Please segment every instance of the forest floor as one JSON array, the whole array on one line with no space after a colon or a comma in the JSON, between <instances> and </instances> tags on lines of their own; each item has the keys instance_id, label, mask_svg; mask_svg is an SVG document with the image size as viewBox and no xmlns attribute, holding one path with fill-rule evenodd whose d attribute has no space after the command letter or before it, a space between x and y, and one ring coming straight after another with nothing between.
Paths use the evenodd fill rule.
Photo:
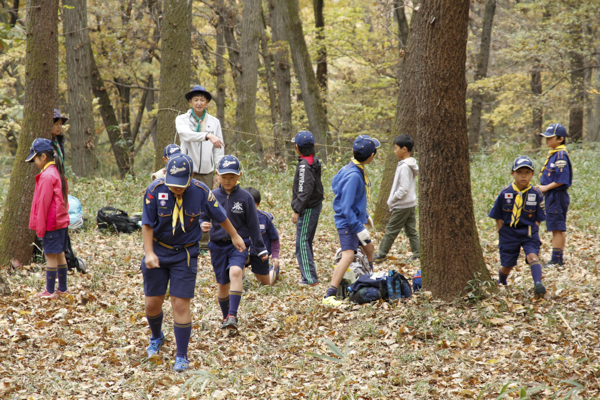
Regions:
<instances>
[{"instance_id":1,"label":"forest floor","mask_svg":"<svg viewBox=\"0 0 600 400\"><path fill-rule=\"evenodd\" d=\"M34 295L44 287L44 265L33 263L17 270L4 270L13 294L0 298L0 399L174 399L178 397L200 399L430 399L598 398L600 391L600 292L598 211L597 154L587 148L572 152L577 176L573 187L565 267L543 271L548 292L544 300L533 299L531 277L522 257L505 290L491 291L479 282L472 282L473 291L449 304L433 299L428 291L397 304L344 305L333 309L320 303L334 266L333 258L338 246L331 210L330 179L344 161L324 169L325 205L314 245L321 285L313 289L296 284L301 277L294 257L295 227L291 225L289 203L293 170L282 172L247 168L242 185L260 187L263 197L261 208L274 214L281 237L282 273L275 287L261 287L249 273L252 286L241 302L239 334L234 336L219 329L220 312L216 299L216 285L208 257L201 257L195 297L192 302L193 330L189 351L192 372L181 374L172 372L175 350L170 303L166 302L164 330L167 340L157 359L148 360L145 351L150 333L146 324L140 260L143 255L140 233L115 235L96 231L93 221L97 210L107 204L132 212L141 211L142 195L148 180L143 177L121 181L109 179L79 180L72 185L73 194L81 200L89 222L83 231L71 233L75 252L87 262L89 273L68 275L71 295L57 300L41 300ZM516 153L475 156L472 166L473 194L482 248L489 271L495 278L499 264L494 221L485 216L500 189L510 181L509 166ZM403 262L409 257L407 240L401 234L391 252L395 259L375 269L395 269L411 278L420 267L419 262ZM375 189L381 178L382 161L370 170ZM551 250L548 234L544 233L541 258L547 259ZM544 155L536 154L536 165L541 165ZM374 233L376 246L383 232ZM330 356L328 361L308 353ZM595 188L583 184L594 181Z\"/></svg>"}]
</instances>

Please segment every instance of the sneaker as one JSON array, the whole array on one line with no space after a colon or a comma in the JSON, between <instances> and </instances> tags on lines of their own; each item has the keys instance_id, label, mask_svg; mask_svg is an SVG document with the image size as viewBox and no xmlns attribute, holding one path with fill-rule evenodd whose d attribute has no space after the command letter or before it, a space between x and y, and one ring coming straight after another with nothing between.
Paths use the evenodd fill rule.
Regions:
<instances>
[{"instance_id":1,"label":"sneaker","mask_svg":"<svg viewBox=\"0 0 600 400\"><path fill-rule=\"evenodd\" d=\"M322 303L323 305L332 306L338 306L342 304L344 302L342 301L337 299L335 295L331 295L333 296L325 297L323 298Z\"/></svg>"},{"instance_id":2,"label":"sneaker","mask_svg":"<svg viewBox=\"0 0 600 400\"><path fill-rule=\"evenodd\" d=\"M228 315L226 319L223 321L222 325L222 329L233 329L237 330L238 328L237 323L238 325L237 317L232 315Z\"/></svg>"},{"instance_id":3,"label":"sneaker","mask_svg":"<svg viewBox=\"0 0 600 400\"><path fill-rule=\"evenodd\" d=\"M408 261L412 261L420 259L420 255L414 255L408 259L410 260Z\"/></svg>"},{"instance_id":4,"label":"sneaker","mask_svg":"<svg viewBox=\"0 0 600 400\"><path fill-rule=\"evenodd\" d=\"M247 280L245 275L242 281L243 285L243 288L244 292L248 292L248 291L250 287L250 283L248 279Z\"/></svg>"},{"instance_id":5,"label":"sneaker","mask_svg":"<svg viewBox=\"0 0 600 400\"><path fill-rule=\"evenodd\" d=\"M58 296L61 296L70 294L70 291L67 290L65 291L64 292L57 289L55 292Z\"/></svg>"},{"instance_id":6,"label":"sneaker","mask_svg":"<svg viewBox=\"0 0 600 400\"><path fill-rule=\"evenodd\" d=\"M373 260L374 263L379 264L384 262L388 259L387 256L380 256L378 253Z\"/></svg>"},{"instance_id":7,"label":"sneaker","mask_svg":"<svg viewBox=\"0 0 600 400\"><path fill-rule=\"evenodd\" d=\"M176 357L175 362L173 369L176 372L183 372L189 369L189 362L186 358L182 357Z\"/></svg>"},{"instance_id":8,"label":"sneaker","mask_svg":"<svg viewBox=\"0 0 600 400\"><path fill-rule=\"evenodd\" d=\"M534 294L536 298L544 298L544 297L546 293L546 289L542 282L540 281L541 282L537 282L534 287Z\"/></svg>"},{"instance_id":9,"label":"sneaker","mask_svg":"<svg viewBox=\"0 0 600 400\"><path fill-rule=\"evenodd\" d=\"M56 299L58 298L58 294L48 292L47 289L44 289L43 291L37 294L37 297L41 298L52 299Z\"/></svg>"},{"instance_id":10,"label":"sneaker","mask_svg":"<svg viewBox=\"0 0 600 400\"><path fill-rule=\"evenodd\" d=\"M544 269L545 268L556 268L564 265L564 262L560 262L550 261L542 265Z\"/></svg>"},{"instance_id":11,"label":"sneaker","mask_svg":"<svg viewBox=\"0 0 600 400\"><path fill-rule=\"evenodd\" d=\"M279 267L276 267L278 268L274 271L274 275L272 283L273 285L276 282L279 276ZM271 276L271 273L273 270L274 269L272 265L269 271L269 276Z\"/></svg>"},{"instance_id":12,"label":"sneaker","mask_svg":"<svg viewBox=\"0 0 600 400\"><path fill-rule=\"evenodd\" d=\"M146 350L147 350L148 359L149 358L158 354L161 348L165 341L165 339L164 335L161 330L161 337L156 339L150 339L150 344Z\"/></svg>"}]
</instances>

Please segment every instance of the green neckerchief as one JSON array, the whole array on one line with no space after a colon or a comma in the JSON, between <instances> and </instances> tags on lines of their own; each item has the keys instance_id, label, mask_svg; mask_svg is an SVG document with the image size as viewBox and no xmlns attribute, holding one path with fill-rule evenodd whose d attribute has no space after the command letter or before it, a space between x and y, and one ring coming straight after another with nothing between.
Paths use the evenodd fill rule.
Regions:
<instances>
[{"instance_id":1,"label":"green neckerchief","mask_svg":"<svg viewBox=\"0 0 600 400\"><path fill-rule=\"evenodd\" d=\"M207 113L206 108L200 118L197 117L193 109L191 111L191 115L193 116L197 123L196 132L200 132L201 127L201 123L204 119L205 118Z\"/></svg>"}]
</instances>

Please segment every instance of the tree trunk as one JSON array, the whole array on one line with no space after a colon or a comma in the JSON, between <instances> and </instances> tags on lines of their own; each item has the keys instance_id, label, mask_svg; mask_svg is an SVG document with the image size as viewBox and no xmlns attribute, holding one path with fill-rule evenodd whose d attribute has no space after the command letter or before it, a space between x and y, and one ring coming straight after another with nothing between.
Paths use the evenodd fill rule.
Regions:
<instances>
[{"instance_id":1,"label":"tree trunk","mask_svg":"<svg viewBox=\"0 0 600 400\"><path fill-rule=\"evenodd\" d=\"M292 55L295 72L301 88L302 97L309 123L309 129L313 133L317 146L317 150L321 159L326 160L327 156L327 147L318 145L327 145L328 122L318 85L313 69L303 32L302 25L299 14L299 7L298 0L277 0L282 9L282 11Z\"/></svg>"},{"instance_id":2,"label":"tree trunk","mask_svg":"<svg viewBox=\"0 0 600 400\"><path fill-rule=\"evenodd\" d=\"M157 144L155 148L155 170L163 168L164 164L162 157L164 147L173 141L173 136L175 129L175 119L179 113L183 113L190 108L184 96L190 89L191 63L191 2L187 0L165 0L164 7L164 17L162 25L162 32L159 111L158 116Z\"/></svg>"},{"instance_id":3,"label":"tree trunk","mask_svg":"<svg viewBox=\"0 0 600 400\"><path fill-rule=\"evenodd\" d=\"M293 131L292 120L291 95L291 84L290 61L286 31L283 19L282 8L278 0L269 0L270 11L272 30L272 39L274 51L274 72L278 95L277 95L280 120L277 132L282 138L282 140L285 144L287 151L285 152L286 156L295 154L293 150L293 145L291 141Z\"/></svg>"},{"instance_id":4,"label":"tree trunk","mask_svg":"<svg viewBox=\"0 0 600 400\"><path fill-rule=\"evenodd\" d=\"M256 126L256 97L258 77L258 55L260 35L260 26L261 0L245 0L243 9L241 31L240 62L241 66L241 70L237 95L236 114L236 121L235 130L239 132L246 132L254 134L258 134ZM258 136L249 135L242 133L242 140L255 145L255 151L262 155L262 146Z\"/></svg>"},{"instance_id":5,"label":"tree trunk","mask_svg":"<svg viewBox=\"0 0 600 400\"><path fill-rule=\"evenodd\" d=\"M488 66L490 52L491 36L493 26L493 22L496 6L496 0L486 0L481 33L480 48L477 58L477 64L474 81L477 81L486 78ZM472 101L471 114L469 122L469 147L471 151L477 151L480 136L481 122L481 116L483 104L483 95L479 90L475 90L472 97Z\"/></svg>"},{"instance_id":6,"label":"tree trunk","mask_svg":"<svg viewBox=\"0 0 600 400\"><path fill-rule=\"evenodd\" d=\"M127 152L121 145L121 140L122 136L118 121L108 93L96 64L94 56L90 45L90 54L92 73L92 89L94 96L99 99L100 113L104 123L121 178L125 177L129 170L129 165Z\"/></svg>"},{"instance_id":7,"label":"tree trunk","mask_svg":"<svg viewBox=\"0 0 600 400\"><path fill-rule=\"evenodd\" d=\"M542 132L543 118L543 110L540 97L542 93L542 87L541 72L539 64L537 62L531 72L531 89L534 96L534 104L532 114L533 119L532 123L533 123L530 143L534 149L539 149L542 143L541 136L538 134Z\"/></svg>"},{"instance_id":8,"label":"tree trunk","mask_svg":"<svg viewBox=\"0 0 600 400\"><path fill-rule=\"evenodd\" d=\"M488 282L491 278L486 267L479 241L473 208L471 189L466 111L466 81L465 72L469 0L431 0L422 3L419 13L422 17L414 19L411 34L416 46L416 99L419 107L410 110L416 114L418 135L420 172L419 183L419 213L423 286L437 298L445 300L453 300L473 278Z\"/></svg>"},{"instance_id":9,"label":"tree trunk","mask_svg":"<svg viewBox=\"0 0 600 400\"><path fill-rule=\"evenodd\" d=\"M570 52L571 84L572 98L569 113L569 125L568 132L570 141L576 142L582 140L584 111L583 104L585 92L583 83L584 79L584 69L583 56L580 49L582 40L581 27L579 23L574 23L571 29L572 45L573 50Z\"/></svg>"},{"instance_id":10,"label":"tree trunk","mask_svg":"<svg viewBox=\"0 0 600 400\"><path fill-rule=\"evenodd\" d=\"M235 28L237 20L237 14L234 3L227 6L225 5L224 0L217 0L218 8L224 11L220 15L224 15L223 34L227 47L229 60L231 63L231 73L233 78L236 94L238 90L240 69L241 69L240 60L240 53L238 43L235 34Z\"/></svg>"},{"instance_id":11,"label":"tree trunk","mask_svg":"<svg viewBox=\"0 0 600 400\"><path fill-rule=\"evenodd\" d=\"M315 19L317 53L317 65L316 78L320 88L325 96L327 92L327 50L324 42L325 38L324 27L325 29L325 22L323 13L324 5L324 0L313 0L313 4Z\"/></svg>"},{"instance_id":12,"label":"tree trunk","mask_svg":"<svg viewBox=\"0 0 600 400\"><path fill-rule=\"evenodd\" d=\"M281 138L276 132L279 118L277 108L277 101L275 92L272 66L273 62L273 56L270 51L266 34L266 20L262 11L261 12L261 18L262 22L260 26L261 44L262 53L266 76L266 81L269 95L269 99L271 116L272 130L274 133L274 153L279 156L283 155L284 147L284 142L280 140Z\"/></svg>"},{"instance_id":13,"label":"tree trunk","mask_svg":"<svg viewBox=\"0 0 600 400\"><path fill-rule=\"evenodd\" d=\"M42 137L50 139L53 121L53 108L55 101L56 58L55 49L57 41L58 19L58 0L31 0L28 9L25 71L26 87L22 126L17 153L11 175L10 184L4 207L4 213L0 227L0 266L15 258L24 265L30 262L35 233L29 229L29 217L35 186L35 177L39 170L34 164L24 162L29 154L30 146L35 138Z\"/></svg>"},{"instance_id":14,"label":"tree trunk","mask_svg":"<svg viewBox=\"0 0 600 400\"><path fill-rule=\"evenodd\" d=\"M385 157L384 171L380 185L379 197L378 197L373 219L376 228L383 229L388 222L391 214L387 205L387 200L391 191L398 160L393 151L393 141L396 136L403 132L400 128L399 121L403 108L401 105L404 99L406 99L411 88L404 84L403 78L404 74L406 48L409 38L409 27L405 12L403 0L396 0L393 2L395 18L398 25L399 49L399 55L397 70L400 89L398 95L394 126L388 138L390 145L382 151ZM412 129L404 131L408 134L414 137L414 131Z\"/></svg>"},{"instance_id":15,"label":"tree trunk","mask_svg":"<svg viewBox=\"0 0 600 400\"><path fill-rule=\"evenodd\" d=\"M87 23L87 0L63 0L63 26L65 37L69 114L69 132L71 144L71 163L73 171L77 176L86 177L93 175L97 165L97 159L93 152L95 127L93 111L91 88L90 39Z\"/></svg>"},{"instance_id":16,"label":"tree trunk","mask_svg":"<svg viewBox=\"0 0 600 400\"><path fill-rule=\"evenodd\" d=\"M600 140L600 95L595 93L590 93L591 112L590 117L588 120L587 133L587 140L590 142L596 142ZM597 49L592 62L595 60L596 67L592 69L591 74L593 77L593 87L596 91L600 91L600 49Z\"/></svg>"},{"instance_id":17,"label":"tree trunk","mask_svg":"<svg viewBox=\"0 0 600 400\"><path fill-rule=\"evenodd\" d=\"M226 128L225 121L225 67L224 63L225 47L224 33L225 27L225 21L222 15L223 9L219 9L218 18L216 26L216 54L215 61L216 69L215 73L217 77L217 95L215 99L217 107L217 116L223 129Z\"/></svg>"},{"instance_id":18,"label":"tree trunk","mask_svg":"<svg viewBox=\"0 0 600 400\"><path fill-rule=\"evenodd\" d=\"M153 111L156 100L155 91L153 90L148 90L148 95L146 99L146 112L149 113ZM151 135L153 143L156 147L156 137L157 125L155 121L151 126L149 134ZM149 88L154 88L154 78L152 74L148 74L148 79L146 85Z\"/></svg>"}]
</instances>

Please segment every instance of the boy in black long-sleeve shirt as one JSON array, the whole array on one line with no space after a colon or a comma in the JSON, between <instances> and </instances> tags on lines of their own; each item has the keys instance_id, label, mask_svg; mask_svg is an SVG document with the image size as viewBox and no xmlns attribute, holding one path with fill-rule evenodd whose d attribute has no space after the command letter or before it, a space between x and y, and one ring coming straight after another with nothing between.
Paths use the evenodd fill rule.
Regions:
<instances>
[{"instance_id":1,"label":"boy in black long-sleeve shirt","mask_svg":"<svg viewBox=\"0 0 600 400\"><path fill-rule=\"evenodd\" d=\"M211 261L218 285L218 301L223 314L222 329L237 329L237 314L243 290L243 269L248 258L248 248L253 244L257 254L263 261L268 259L268 252L263 242L254 199L250 193L240 188L238 181L241 177L240 164L236 157L228 155L221 159L218 168L220 186L211 193L225 210L230 221L246 244L246 250L239 252L234 246L230 236L220 224L211 224L204 212L201 217L203 230L210 228L210 241L208 245L211 257Z\"/></svg>"},{"instance_id":2,"label":"boy in black long-sleeve shirt","mask_svg":"<svg viewBox=\"0 0 600 400\"><path fill-rule=\"evenodd\" d=\"M291 220L297 226L296 245L296 255L302 277L300 284L314 286L318 284L318 278L316 268L314 264L312 243L317 227L323 200L323 188L321 180L321 164L315 155L314 136L309 131L300 131L293 140L299 159L294 179L293 188L292 204L293 214Z\"/></svg>"}]
</instances>

